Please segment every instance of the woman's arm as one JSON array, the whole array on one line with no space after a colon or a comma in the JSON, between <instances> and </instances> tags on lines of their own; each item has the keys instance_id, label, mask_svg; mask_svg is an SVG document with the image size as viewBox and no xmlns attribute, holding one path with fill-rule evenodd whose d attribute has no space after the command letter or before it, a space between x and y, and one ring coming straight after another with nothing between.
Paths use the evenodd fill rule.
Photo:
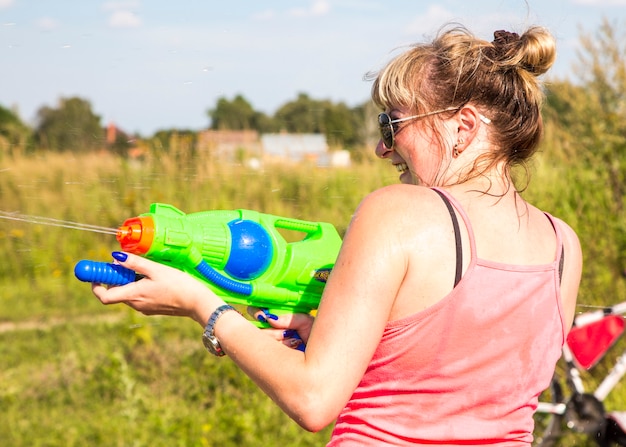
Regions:
<instances>
[{"instance_id":1,"label":"woman's arm","mask_svg":"<svg viewBox=\"0 0 626 447\"><path fill-rule=\"evenodd\" d=\"M344 239L340 253L328 282L304 353L287 347L268 336L236 312L225 312L215 324L215 334L224 350L285 412L306 429L313 431L322 429L334 420L345 405L361 379L379 342L398 291L405 275L408 261L402 241L394 227L403 210L391 193L383 191L368 196L358 208ZM142 313L187 316L204 326L212 313L223 301L199 281L185 273L130 254L123 265L145 275L145 279L125 286L107 289L97 285L92 290L104 304L125 303Z\"/></svg>"},{"instance_id":2,"label":"woman's arm","mask_svg":"<svg viewBox=\"0 0 626 447\"><path fill-rule=\"evenodd\" d=\"M571 227L561 220L557 219L559 226L562 231L562 235L564 247L564 265L561 283L561 295L566 321L570 327L574 319L578 292L582 273L583 259L582 252L579 240L576 234Z\"/></svg>"}]
</instances>

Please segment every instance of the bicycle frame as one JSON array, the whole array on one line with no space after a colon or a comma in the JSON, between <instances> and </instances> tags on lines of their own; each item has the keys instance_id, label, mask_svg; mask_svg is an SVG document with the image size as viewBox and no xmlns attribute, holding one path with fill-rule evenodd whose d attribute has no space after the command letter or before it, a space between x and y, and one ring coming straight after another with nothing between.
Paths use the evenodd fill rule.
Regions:
<instances>
[{"instance_id":1,"label":"bicycle frame","mask_svg":"<svg viewBox=\"0 0 626 447\"><path fill-rule=\"evenodd\" d=\"M559 381L556 373L551 386L552 402L538 402L537 413L551 414L554 418L548 425L546 436L540 440L538 445L544 447L555 445L560 433L561 422L565 420L567 428L573 431L590 435L601 446L610 446L612 441L618 445L626 445L626 436L621 425L624 421L623 417L616 413L606 413L603 402L626 373L626 350L619 356L612 367L593 392L587 391L580 372L593 368L606 354L624 332L624 314L626 314L626 301L607 308L583 313L576 316L573 327L563 347L562 358L565 364L565 387L570 395L564 395L562 385ZM590 334L597 334L596 339L592 341L588 338Z\"/></svg>"}]
</instances>

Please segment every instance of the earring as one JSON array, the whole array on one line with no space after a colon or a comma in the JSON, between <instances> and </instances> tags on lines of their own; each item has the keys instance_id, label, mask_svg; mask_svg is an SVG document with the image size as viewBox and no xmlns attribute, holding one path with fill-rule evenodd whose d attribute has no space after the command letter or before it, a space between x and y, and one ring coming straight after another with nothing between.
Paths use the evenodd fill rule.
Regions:
<instances>
[{"instance_id":1,"label":"earring","mask_svg":"<svg viewBox=\"0 0 626 447\"><path fill-rule=\"evenodd\" d=\"M453 157L456 158L458 157L460 153L459 152L458 147L459 149L459 145L461 145L464 143L464 139L463 138L459 138L458 142L453 146Z\"/></svg>"}]
</instances>

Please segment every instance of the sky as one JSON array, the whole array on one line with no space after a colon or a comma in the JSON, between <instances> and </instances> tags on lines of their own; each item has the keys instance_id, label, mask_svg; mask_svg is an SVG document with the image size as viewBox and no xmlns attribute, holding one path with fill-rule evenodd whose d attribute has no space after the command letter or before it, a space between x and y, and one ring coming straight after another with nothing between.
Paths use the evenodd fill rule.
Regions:
<instances>
[{"instance_id":1,"label":"sky","mask_svg":"<svg viewBox=\"0 0 626 447\"><path fill-rule=\"evenodd\" d=\"M210 127L208 113L221 97L231 100L240 93L256 110L271 114L303 92L314 99L345 103L352 108L369 100L370 82L364 80L364 74L380 68L402 46L430 39L442 25L451 22L461 23L481 38L491 41L495 30L503 29L521 33L530 25L548 27L557 39L558 57L551 74L557 78L575 80L572 74L581 33L594 34L606 18L613 24L626 25L626 0L261 0L166 0L0 0L0 106L16 111L24 122L35 127L37 111L42 107L58 107L59 98L79 97L89 101L95 114L101 117L103 126L113 122L127 132L148 136L159 130L172 128L198 130Z\"/></svg>"}]
</instances>

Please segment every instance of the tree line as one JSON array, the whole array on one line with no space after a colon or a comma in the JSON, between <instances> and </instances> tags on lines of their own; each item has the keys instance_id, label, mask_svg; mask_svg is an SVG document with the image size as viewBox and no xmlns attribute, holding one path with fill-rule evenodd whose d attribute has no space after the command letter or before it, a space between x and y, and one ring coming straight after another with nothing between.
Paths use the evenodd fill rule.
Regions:
<instances>
[{"instance_id":1,"label":"tree line","mask_svg":"<svg viewBox=\"0 0 626 447\"><path fill-rule=\"evenodd\" d=\"M369 103L350 108L345 103L314 99L301 92L297 98L284 104L271 116L256 110L240 93L232 99L220 97L214 107L206 111L210 124L208 128L216 130L255 130L261 134L279 132L324 134L330 146L350 149L365 145L375 134L376 128L363 126L367 114L374 115L373 105ZM79 97L60 98L56 107L43 106L37 112L33 129L22 122L16 113L0 105L0 153L14 154L40 151L69 152L86 152L106 148L123 155L139 135L129 135L118 129L114 141L106 141L106 130L99 115L95 113L89 100ZM148 141L154 140L163 149L173 133L194 136L195 132L183 129L158 130L154 135L143 138Z\"/></svg>"},{"instance_id":2,"label":"tree line","mask_svg":"<svg viewBox=\"0 0 626 447\"><path fill-rule=\"evenodd\" d=\"M568 179L571 188L555 197L549 185L541 189L539 200L548 200L550 209L556 203L555 215L562 216L578 230L586 250L585 281L613 281L615 290L619 290L626 264L626 30L625 25L605 18L597 30L580 34L581 48L578 59L571 69L571 80L548 78L546 85L546 101L543 108L544 136L539 155L534 162L546 166L549 171ZM370 102L353 108L323 100L316 100L301 92L294 100L285 103L272 117L259 112L242 96L238 95L231 99L221 98L207 113L212 129L255 130L260 133L281 131L296 132L319 132L326 135L329 144L359 152L372 151L377 139L376 110ZM119 134L116 140L105 145L105 133L99 116L94 113L89 102L81 98L63 98L56 107L42 107L37 114L37 121L33 128L24 124L14 112L0 105L0 160L25 153L44 151L68 151L81 152L108 149L125 155L133 136ZM193 158L197 133L187 130L171 129L157 132L152 136L141 139L148 150L156 154L172 153L186 160ZM532 195L535 184L531 183L526 193ZM615 270L606 275L606 263Z\"/></svg>"},{"instance_id":3,"label":"tree line","mask_svg":"<svg viewBox=\"0 0 626 447\"><path fill-rule=\"evenodd\" d=\"M581 33L582 50L578 62L571 70L576 82L552 79L547 84L547 99L544 109L546 128L560 136L554 155L583 160L590 165L602 166L609 177L611 189L621 210L625 186L621 160L626 157L626 58L623 27L605 18L597 31L590 34ZM325 135L330 146L353 150L374 144L377 140L376 116L378 112L370 101L351 108L344 103L315 99L301 92L295 99L284 104L271 116L258 111L240 94L231 99L220 97L214 107L206 111L210 130L256 130L261 134L271 132L320 133ZM104 125L87 99L77 97L61 98L55 107L43 106L38 110L35 123L32 128L21 121L15 112L0 105L0 153L9 155L39 151L80 152L107 149L123 154L136 136L119 132L115 141L106 143ZM167 150L167 142L173 133L194 137L195 132L183 129L158 130L154 135L142 139L155 142L163 150Z\"/></svg>"}]
</instances>

